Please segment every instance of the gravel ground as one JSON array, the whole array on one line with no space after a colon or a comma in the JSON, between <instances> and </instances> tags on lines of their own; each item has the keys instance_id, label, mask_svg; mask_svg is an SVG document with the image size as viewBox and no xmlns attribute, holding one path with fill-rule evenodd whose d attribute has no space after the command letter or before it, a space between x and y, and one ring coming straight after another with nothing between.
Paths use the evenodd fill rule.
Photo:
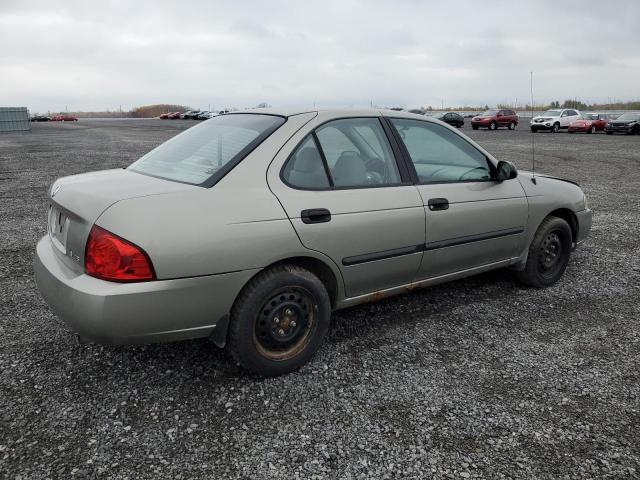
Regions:
<instances>
[{"instance_id":1,"label":"gravel ground","mask_svg":"<svg viewBox=\"0 0 640 480\"><path fill-rule=\"evenodd\" d=\"M73 333L48 310L34 283L31 263L36 242L45 232L46 187L58 176L126 165L193 122L149 120L91 121L68 124L34 124L32 133L0 135L0 478L116 478L120 479L255 478L627 478L640 476L640 306L640 275L638 233L640 229L640 137L537 133L537 170L580 181L596 214L589 242L575 252L563 280L552 288L536 290L520 287L507 271L498 271L335 313L328 339L312 363L295 373L275 379L256 378L239 369L206 340L137 347L115 347L76 343ZM499 158L515 161L519 168L530 168L530 137L525 124L515 131L465 131Z\"/></svg>"}]
</instances>

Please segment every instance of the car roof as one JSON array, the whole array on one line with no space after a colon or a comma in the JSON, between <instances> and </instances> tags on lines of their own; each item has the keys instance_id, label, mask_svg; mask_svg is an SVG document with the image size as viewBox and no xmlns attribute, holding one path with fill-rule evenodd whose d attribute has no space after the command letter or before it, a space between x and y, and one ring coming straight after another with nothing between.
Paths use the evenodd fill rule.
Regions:
<instances>
[{"instance_id":1,"label":"car roof","mask_svg":"<svg viewBox=\"0 0 640 480\"><path fill-rule=\"evenodd\" d=\"M424 115L413 113L406 111L400 111L388 109L307 109L263 108L259 108L230 112L227 114L267 114L288 117L301 114L310 113L321 113L327 116L336 117L369 116L381 116L379 115L389 116L425 119Z\"/></svg>"}]
</instances>

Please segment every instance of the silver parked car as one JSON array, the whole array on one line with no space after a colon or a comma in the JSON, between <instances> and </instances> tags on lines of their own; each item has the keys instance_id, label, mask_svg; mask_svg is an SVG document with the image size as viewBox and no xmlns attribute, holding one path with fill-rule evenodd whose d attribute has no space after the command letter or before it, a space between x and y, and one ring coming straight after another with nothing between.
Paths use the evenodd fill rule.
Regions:
<instances>
[{"instance_id":1,"label":"silver parked car","mask_svg":"<svg viewBox=\"0 0 640 480\"><path fill-rule=\"evenodd\" d=\"M322 342L333 310L502 267L512 268L522 282L535 287L550 286L563 275L572 249L589 235L592 216L581 187L569 181L517 171L511 163L500 161L457 130L431 117L396 111L254 111L217 116L174 137L126 168L60 178L51 187L47 234L38 244L34 270L41 293L61 318L82 336L103 342L136 343L210 337L216 345L228 348L243 367L268 376L291 371L308 361Z\"/></svg>"}]
</instances>

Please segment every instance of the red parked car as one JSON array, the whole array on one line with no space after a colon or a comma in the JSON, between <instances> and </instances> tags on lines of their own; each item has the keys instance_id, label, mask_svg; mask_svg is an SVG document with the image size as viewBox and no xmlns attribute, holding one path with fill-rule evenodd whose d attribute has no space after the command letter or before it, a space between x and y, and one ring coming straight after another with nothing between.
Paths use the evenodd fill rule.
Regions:
<instances>
[{"instance_id":1,"label":"red parked car","mask_svg":"<svg viewBox=\"0 0 640 480\"><path fill-rule=\"evenodd\" d=\"M169 114L168 113L167 119L181 119L181 112L174 112Z\"/></svg>"},{"instance_id":2,"label":"red parked car","mask_svg":"<svg viewBox=\"0 0 640 480\"><path fill-rule=\"evenodd\" d=\"M164 113L159 116L160 119L167 119L168 117L171 113Z\"/></svg>"},{"instance_id":3,"label":"red parked car","mask_svg":"<svg viewBox=\"0 0 640 480\"><path fill-rule=\"evenodd\" d=\"M78 118L65 114L58 114L60 115L56 115L51 118L51 121L78 121Z\"/></svg>"},{"instance_id":4,"label":"red parked car","mask_svg":"<svg viewBox=\"0 0 640 480\"><path fill-rule=\"evenodd\" d=\"M512 130L517 127L519 119L515 111L508 109L490 109L472 119L471 124L473 129L476 130L481 127L491 130L495 130L499 127L503 126Z\"/></svg>"},{"instance_id":5,"label":"red parked car","mask_svg":"<svg viewBox=\"0 0 640 480\"><path fill-rule=\"evenodd\" d=\"M569 133L581 132L590 133L594 133L597 131L604 131L606 126L611 117L607 114L587 113L583 113L582 118L574 121L569 124L568 129Z\"/></svg>"}]
</instances>

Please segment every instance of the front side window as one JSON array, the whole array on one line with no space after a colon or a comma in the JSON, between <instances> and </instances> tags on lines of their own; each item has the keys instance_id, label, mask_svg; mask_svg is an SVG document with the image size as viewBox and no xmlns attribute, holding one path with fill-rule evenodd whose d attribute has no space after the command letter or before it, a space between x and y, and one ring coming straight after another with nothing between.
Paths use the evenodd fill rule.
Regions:
<instances>
[{"instance_id":1,"label":"front side window","mask_svg":"<svg viewBox=\"0 0 640 480\"><path fill-rule=\"evenodd\" d=\"M439 125L424 121L405 119L391 119L407 149L419 179L420 183L474 181L487 180L491 178L491 166L485 155L459 135Z\"/></svg>"},{"instance_id":2,"label":"front side window","mask_svg":"<svg viewBox=\"0 0 640 480\"><path fill-rule=\"evenodd\" d=\"M254 149L258 144L285 122L284 118L271 115L247 114L236 114L215 117L176 136L145 155L127 168L131 171L189 184L208 186L214 183Z\"/></svg>"},{"instance_id":3,"label":"front side window","mask_svg":"<svg viewBox=\"0 0 640 480\"><path fill-rule=\"evenodd\" d=\"M401 179L394 156L379 119L375 118L351 118L332 121L318 128L316 133L321 149L324 154L334 187L361 187L400 184Z\"/></svg>"}]
</instances>

